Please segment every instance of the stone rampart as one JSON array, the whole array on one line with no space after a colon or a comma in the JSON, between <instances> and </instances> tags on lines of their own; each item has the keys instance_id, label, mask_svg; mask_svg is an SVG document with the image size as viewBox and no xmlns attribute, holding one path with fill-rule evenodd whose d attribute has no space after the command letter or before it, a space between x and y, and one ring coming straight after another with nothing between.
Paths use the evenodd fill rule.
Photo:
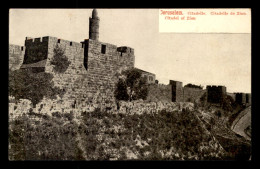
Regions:
<instances>
[{"instance_id":1,"label":"stone rampart","mask_svg":"<svg viewBox=\"0 0 260 169\"><path fill-rule=\"evenodd\" d=\"M171 85L157 84L150 84L148 87L148 92L147 101L154 102L162 101L163 102L171 102L172 100L172 89Z\"/></svg>"},{"instance_id":2,"label":"stone rampart","mask_svg":"<svg viewBox=\"0 0 260 169\"><path fill-rule=\"evenodd\" d=\"M186 102L192 102L199 101L199 100L204 93L206 93L206 90L199 89L195 88L185 87L183 89L183 100Z\"/></svg>"},{"instance_id":3,"label":"stone rampart","mask_svg":"<svg viewBox=\"0 0 260 169\"><path fill-rule=\"evenodd\" d=\"M24 59L25 47L23 46L16 45L10 44L9 47L9 69L14 70L16 70L20 68L22 64Z\"/></svg>"}]
</instances>

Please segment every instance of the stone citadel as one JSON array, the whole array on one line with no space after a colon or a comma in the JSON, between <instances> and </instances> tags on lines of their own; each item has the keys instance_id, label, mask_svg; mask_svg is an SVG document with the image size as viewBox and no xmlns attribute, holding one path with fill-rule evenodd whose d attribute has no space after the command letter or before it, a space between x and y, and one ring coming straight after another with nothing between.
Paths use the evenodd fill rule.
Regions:
<instances>
[{"instance_id":1,"label":"stone citadel","mask_svg":"<svg viewBox=\"0 0 260 169\"><path fill-rule=\"evenodd\" d=\"M34 38L26 37L25 46L9 45L9 67L11 70L22 69L29 69L35 72L47 72L55 75L53 80L55 85L66 89L66 93L62 99L72 106L76 104L81 105L92 103L107 103L115 101L114 94L115 85L122 70L135 67L135 56L133 47L123 46L118 47L115 45L99 41L99 25L100 19L97 10L93 9L92 15L89 19L89 39L86 39L79 43L48 36L39 38ZM215 103L219 103L222 98L227 94L231 96L237 102L241 104L251 104L251 94L247 93L226 93L226 86L207 86L205 90L201 89L191 88L182 86L182 82L171 80L168 85L158 84L155 74L139 69L142 73L142 76L146 77L149 85L148 101L159 101L161 100L173 102L192 102L198 99L204 94L206 93L208 102ZM56 73L53 69L53 65L50 63L54 55L54 48L57 46L64 50L65 54L70 62L68 69L62 74Z\"/></svg>"}]
</instances>

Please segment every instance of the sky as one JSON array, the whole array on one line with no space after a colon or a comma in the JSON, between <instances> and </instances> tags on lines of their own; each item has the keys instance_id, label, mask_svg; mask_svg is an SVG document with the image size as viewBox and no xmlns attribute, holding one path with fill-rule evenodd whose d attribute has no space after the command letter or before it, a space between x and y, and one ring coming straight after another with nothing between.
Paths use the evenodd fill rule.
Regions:
<instances>
[{"instance_id":1,"label":"sky","mask_svg":"<svg viewBox=\"0 0 260 169\"><path fill-rule=\"evenodd\" d=\"M135 67L148 71L155 74L160 83L169 84L169 80L175 80L183 82L183 85L190 83L206 87L206 85L221 85L226 86L228 92L240 92L251 93L251 34L221 33L159 33L159 9L97 9L100 20L99 37L99 41L113 44L118 46L128 46L134 48L135 52ZM92 9L10 9L9 14L9 44L24 45L25 37L30 37L34 38L46 36L53 36L62 39L79 42L89 38L89 17L91 17Z\"/></svg>"}]
</instances>

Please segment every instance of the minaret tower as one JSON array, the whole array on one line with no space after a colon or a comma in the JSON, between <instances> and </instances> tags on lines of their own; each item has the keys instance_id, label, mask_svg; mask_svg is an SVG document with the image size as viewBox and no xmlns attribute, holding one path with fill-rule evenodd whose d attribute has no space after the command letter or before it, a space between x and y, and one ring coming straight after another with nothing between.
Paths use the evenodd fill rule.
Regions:
<instances>
[{"instance_id":1,"label":"minaret tower","mask_svg":"<svg viewBox=\"0 0 260 169\"><path fill-rule=\"evenodd\" d=\"M99 39L99 19L97 10L94 8L92 12L92 19L90 16L89 21L89 39L96 40L98 41Z\"/></svg>"}]
</instances>

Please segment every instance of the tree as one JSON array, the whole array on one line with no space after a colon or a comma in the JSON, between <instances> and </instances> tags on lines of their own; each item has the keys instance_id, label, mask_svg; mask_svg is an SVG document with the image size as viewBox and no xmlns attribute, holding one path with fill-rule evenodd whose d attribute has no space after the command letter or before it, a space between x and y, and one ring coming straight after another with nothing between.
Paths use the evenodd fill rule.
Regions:
<instances>
[{"instance_id":1,"label":"tree","mask_svg":"<svg viewBox=\"0 0 260 169\"><path fill-rule=\"evenodd\" d=\"M50 63L53 65L54 65L54 71L58 73L64 73L67 69L70 63L71 63L68 59L66 55L65 54L64 55L65 51L57 45L56 46L53 51L54 53L54 55Z\"/></svg>"},{"instance_id":2,"label":"tree","mask_svg":"<svg viewBox=\"0 0 260 169\"><path fill-rule=\"evenodd\" d=\"M62 96L65 92L65 90L57 87L54 87L53 80L52 82L53 75L49 73L43 72L37 73L33 73L32 71L24 69L21 69L13 71L9 71L9 84L8 88L9 92L9 95L14 96L16 100L23 99L27 99L29 100L35 105L40 102L43 98L45 95L45 97L55 99L57 94L58 95Z\"/></svg>"},{"instance_id":3,"label":"tree","mask_svg":"<svg viewBox=\"0 0 260 169\"><path fill-rule=\"evenodd\" d=\"M145 78L144 78L139 70L134 68L132 68L122 72L123 78L120 78L117 84L116 85L115 96L117 100L127 100L131 101L132 100L143 99L143 100L147 98L148 92L147 82Z\"/></svg>"},{"instance_id":4,"label":"tree","mask_svg":"<svg viewBox=\"0 0 260 169\"><path fill-rule=\"evenodd\" d=\"M190 83L188 84L187 84L183 87L195 88L199 89L203 89L203 86L199 85L200 86L196 85Z\"/></svg>"},{"instance_id":5,"label":"tree","mask_svg":"<svg viewBox=\"0 0 260 169\"><path fill-rule=\"evenodd\" d=\"M117 84L117 87L115 91L115 96L117 100L123 100L125 101L129 99L129 96L127 92L127 88L126 84L124 80L120 78Z\"/></svg>"}]
</instances>

